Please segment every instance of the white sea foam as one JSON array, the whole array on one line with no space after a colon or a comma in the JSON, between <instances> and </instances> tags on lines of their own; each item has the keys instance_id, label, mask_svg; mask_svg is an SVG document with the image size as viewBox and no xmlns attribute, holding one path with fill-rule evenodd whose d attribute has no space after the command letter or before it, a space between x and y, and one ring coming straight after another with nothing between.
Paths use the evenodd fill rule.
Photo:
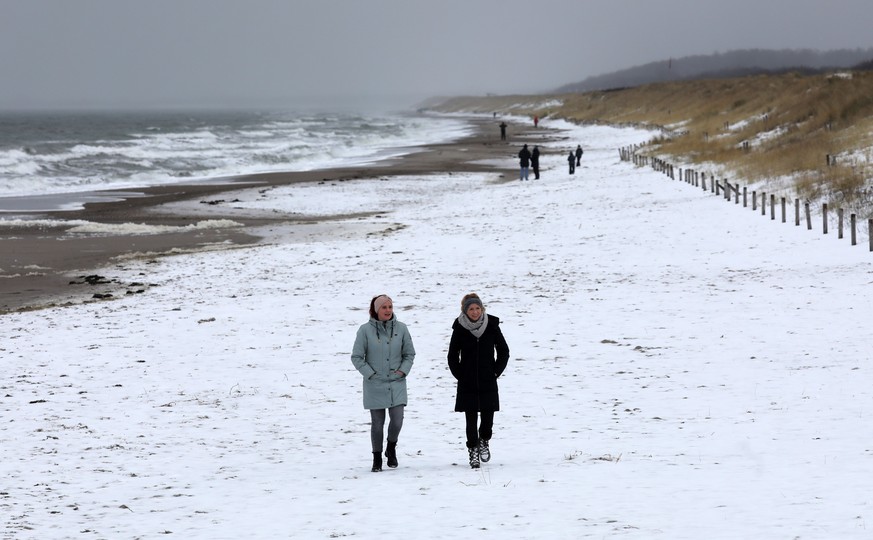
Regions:
<instances>
[{"instance_id":1,"label":"white sea foam","mask_svg":"<svg viewBox=\"0 0 873 540\"><path fill-rule=\"evenodd\" d=\"M43 229L68 227L66 232L72 234L134 235L143 235L188 232L197 230L237 228L244 225L231 220L202 220L190 225L182 226L152 225L137 223L105 224L82 220L64 220L42 219L37 220L17 219L0 219L0 229L23 228L32 228Z\"/></svg>"},{"instance_id":2,"label":"white sea foam","mask_svg":"<svg viewBox=\"0 0 873 540\"><path fill-rule=\"evenodd\" d=\"M85 225L91 222L80 220L67 220L45 219L22 219L17 218L13 219L0 219L0 228L39 228L41 229Z\"/></svg>"},{"instance_id":3,"label":"white sea foam","mask_svg":"<svg viewBox=\"0 0 873 540\"><path fill-rule=\"evenodd\" d=\"M205 220L190 225L182 226L152 225L133 223L110 224L87 222L71 227L67 232L73 234L134 235L143 235L187 232L195 230L235 228L242 227L241 223L228 220Z\"/></svg>"}]
</instances>

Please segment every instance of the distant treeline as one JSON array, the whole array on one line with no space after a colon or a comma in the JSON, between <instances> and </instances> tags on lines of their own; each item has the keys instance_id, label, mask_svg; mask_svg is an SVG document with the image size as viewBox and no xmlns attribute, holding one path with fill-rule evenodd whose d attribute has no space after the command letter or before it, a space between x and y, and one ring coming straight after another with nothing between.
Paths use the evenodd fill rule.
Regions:
<instances>
[{"instance_id":1,"label":"distant treeline","mask_svg":"<svg viewBox=\"0 0 873 540\"><path fill-rule=\"evenodd\" d=\"M790 49L782 50L746 49L708 55L695 55L654 62L602 75L590 77L580 82L565 85L550 92L557 94L596 91L639 86L651 83L700 79L711 79L730 78L761 74L778 74L788 72L797 72L808 75L841 69L873 70L873 48L860 49L843 49L824 52L810 49Z\"/></svg>"}]
</instances>

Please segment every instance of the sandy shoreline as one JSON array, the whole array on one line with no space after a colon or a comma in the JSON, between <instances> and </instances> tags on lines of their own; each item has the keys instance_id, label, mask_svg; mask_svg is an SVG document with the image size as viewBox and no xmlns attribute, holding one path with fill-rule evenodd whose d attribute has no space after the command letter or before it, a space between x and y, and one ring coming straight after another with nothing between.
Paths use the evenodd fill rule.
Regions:
<instances>
[{"instance_id":1,"label":"sandy shoreline","mask_svg":"<svg viewBox=\"0 0 873 540\"><path fill-rule=\"evenodd\" d=\"M83 209L67 211L36 211L29 209L26 199L22 199L17 210L0 216L6 219L77 220L103 224L133 224L185 228L178 231L158 234L71 234L70 226L22 227L5 227L0 238L0 313L79 303L141 292L149 285L143 282L118 283L109 274L93 285L83 278L126 257L156 257L206 249L219 249L256 244L265 238L252 232L257 228L270 225L327 222L342 216L311 218L296 216L277 216L235 212L224 195L242 189L256 190L302 182L338 181L386 176L471 172L495 172L514 180L515 169L504 169L494 165L496 159L511 164L522 143L547 145L557 135L541 127L511 124L506 141L500 140L497 124L501 119L473 119L474 133L458 141L422 147L409 154L370 165L299 172L273 173L243 176L212 182L185 183L96 193L103 199L85 204ZM203 220L230 220L241 227L194 228Z\"/></svg>"}]
</instances>

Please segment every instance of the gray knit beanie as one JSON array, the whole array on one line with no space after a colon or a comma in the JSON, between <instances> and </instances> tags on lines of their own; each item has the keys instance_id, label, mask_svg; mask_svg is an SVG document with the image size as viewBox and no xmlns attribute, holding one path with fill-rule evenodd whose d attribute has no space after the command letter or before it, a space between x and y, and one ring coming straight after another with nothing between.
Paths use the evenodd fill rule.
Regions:
<instances>
[{"instance_id":1,"label":"gray knit beanie","mask_svg":"<svg viewBox=\"0 0 873 540\"><path fill-rule=\"evenodd\" d=\"M463 313L467 314L466 313L471 305L478 304L484 311L484 307L480 299L476 297L471 297L464 301L463 306Z\"/></svg>"}]
</instances>

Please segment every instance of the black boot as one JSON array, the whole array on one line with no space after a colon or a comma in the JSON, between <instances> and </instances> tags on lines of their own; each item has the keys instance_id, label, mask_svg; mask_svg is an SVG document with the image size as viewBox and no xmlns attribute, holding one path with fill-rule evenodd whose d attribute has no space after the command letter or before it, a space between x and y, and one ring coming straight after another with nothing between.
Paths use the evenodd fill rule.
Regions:
<instances>
[{"instance_id":1,"label":"black boot","mask_svg":"<svg viewBox=\"0 0 873 540\"><path fill-rule=\"evenodd\" d=\"M372 452L373 458L372 472L378 472L382 471L382 463L381 452Z\"/></svg>"},{"instance_id":2,"label":"black boot","mask_svg":"<svg viewBox=\"0 0 873 540\"><path fill-rule=\"evenodd\" d=\"M476 469L480 468L480 464L479 451L478 445L472 447L468 447L469 461L471 468Z\"/></svg>"},{"instance_id":3,"label":"black boot","mask_svg":"<svg viewBox=\"0 0 873 540\"><path fill-rule=\"evenodd\" d=\"M387 458L387 463L388 467L393 468L398 467L398 463L396 455L396 446L397 442L387 441L387 448L385 454Z\"/></svg>"},{"instance_id":4,"label":"black boot","mask_svg":"<svg viewBox=\"0 0 873 540\"><path fill-rule=\"evenodd\" d=\"M479 455L482 463L486 463L491 460L491 455L489 445L489 441L484 439L480 439L479 446Z\"/></svg>"}]
</instances>

